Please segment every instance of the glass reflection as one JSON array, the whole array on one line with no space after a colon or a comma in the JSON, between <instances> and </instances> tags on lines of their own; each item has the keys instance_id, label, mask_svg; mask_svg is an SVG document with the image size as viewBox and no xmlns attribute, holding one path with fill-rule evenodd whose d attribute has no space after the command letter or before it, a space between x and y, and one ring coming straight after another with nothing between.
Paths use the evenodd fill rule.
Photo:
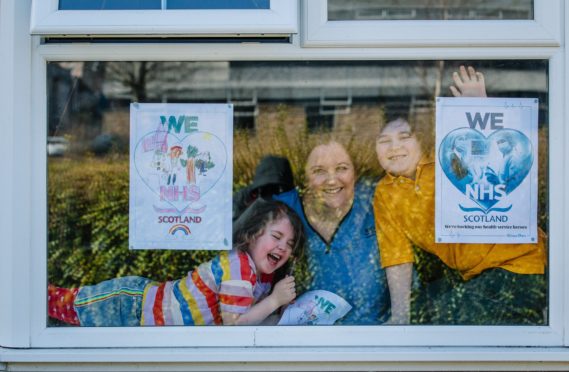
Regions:
<instances>
[{"instance_id":1,"label":"glass reflection","mask_svg":"<svg viewBox=\"0 0 569 372\"><path fill-rule=\"evenodd\" d=\"M128 249L129 159L129 106L131 102L231 102L235 104L234 129L234 219L256 199L276 195L299 215L307 240L304 251L289 261L294 278L296 296L311 290L327 290L344 298L352 308L334 324L381 325L391 316L385 272L380 263L372 201L376 183L391 166L378 162L377 139L379 128L399 117L406 117L421 133L421 146L429 146L433 141L433 111L435 96L452 96L453 74L462 63L457 61L158 62L52 62L48 64L48 231L48 282L61 288L49 287L52 297L78 296L73 288L90 286L110 279L137 276L162 283L188 277L188 272L217 258L218 252L196 251L132 251ZM478 318L465 320L457 293L480 294L484 286L494 288L510 279L499 272L480 285L467 280L437 257L421 249L414 249L409 320L412 324L547 324L546 287L527 282L523 276L516 276L517 288L533 288L518 304L523 314L521 319L494 316L489 310L492 297L477 302ZM547 61L521 61L468 61L484 74L489 97L539 97L539 227L548 232ZM68 323L50 319L50 326L62 326ZM148 283L135 283L143 293ZM328 309L329 302L320 301L320 309ZM405 200L399 202L400 210L405 210ZM449 294L447 300L439 294Z\"/></svg>"},{"instance_id":2,"label":"glass reflection","mask_svg":"<svg viewBox=\"0 0 569 372\"><path fill-rule=\"evenodd\" d=\"M59 9L62 10L125 10L148 9L161 9L161 0L59 0Z\"/></svg>"},{"instance_id":3,"label":"glass reflection","mask_svg":"<svg viewBox=\"0 0 569 372\"><path fill-rule=\"evenodd\" d=\"M213 1L193 0L168 0L167 5L167 9L270 9L270 0L217 0Z\"/></svg>"},{"instance_id":4,"label":"glass reflection","mask_svg":"<svg viewBox=\"0 0 569 372\"><path fill-rule=\"evenodd\" d=\"M200 0L169 0L164 2L165 7L162 0L59 0L59 10L120 10L153 9L270 9L270 0L210 0L206 1Z\"/></svg>"},{"instance_id":5,"label":"glass reflection","mask_svg":"<svg viewBox=\"0 0 569 372\"><path fill-rule=\"evenodd\" d=\"M533 0L527 0L430 0L426 1L372 0L328 0L328 19L332 21L353 20L509 20L518 19L522 20L533 19Z\"/></svg>"}]
</instances>

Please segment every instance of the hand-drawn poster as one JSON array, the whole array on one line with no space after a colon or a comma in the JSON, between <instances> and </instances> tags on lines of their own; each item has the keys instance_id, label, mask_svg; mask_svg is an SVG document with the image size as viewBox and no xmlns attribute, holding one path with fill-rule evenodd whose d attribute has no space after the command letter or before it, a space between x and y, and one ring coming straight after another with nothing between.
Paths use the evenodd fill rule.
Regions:
<instances>
[{"instance_id":1,"label":"hand-drawn poster","mask_svg":"<svg viewBox=\"0 0 569 372\"><path fill-rule=\"evenodd\" d=\"M130 191L129 248L134 249L157 249L226 250L231 249L232 235L232 200L233 106L226 104L144 104L132 103L130 109Z\"/></svg>"},{"instance_id":2,"label":"hand-drawn poster","mask_svg":"<svg viewBox=\"0 0 569 372\"><path fill-rule=\"evenodd\" d=\"M353 307L341 297L331 292L323 290L314 290L306 292L300 296L292 303L287 306L282 316L277 325L332 325L338 320L346 315Z\"/></svg>"},{"instance_id":3,"label":"hand-drawn poster","mask_svg":"<svg viewBox=\"0 0 569 372\"><path fill-rule=\"evenodd\" d=\"M437 242L490 243L531 243L537 241L537 185L538 99L480 98L437 98L436 115L436 224L435 238Z\"/></svg>"}]
</instances>

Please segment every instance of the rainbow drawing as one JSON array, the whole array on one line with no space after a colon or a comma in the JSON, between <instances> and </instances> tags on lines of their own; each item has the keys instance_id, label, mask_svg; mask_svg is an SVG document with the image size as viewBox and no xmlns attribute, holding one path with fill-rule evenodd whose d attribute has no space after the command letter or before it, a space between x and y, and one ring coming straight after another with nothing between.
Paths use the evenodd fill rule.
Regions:
<instances>
[{"instance_id":1,"label":"rainbow drawing","mask_svg":"<svg viewBox=\"0 0 569 372\"><path fill-rule=\"evenodd\" d=\"M169 230L169 234L174 235L179 231L182 231L185 235L189 235L191 232L188 226L181 224L175 224L177 225L173 225Z\"/></svg>"}]
</instances>

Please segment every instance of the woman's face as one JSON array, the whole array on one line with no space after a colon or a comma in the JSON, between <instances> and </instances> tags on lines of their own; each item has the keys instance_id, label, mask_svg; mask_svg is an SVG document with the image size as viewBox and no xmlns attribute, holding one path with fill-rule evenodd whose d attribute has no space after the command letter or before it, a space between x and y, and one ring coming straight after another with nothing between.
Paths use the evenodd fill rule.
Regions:
<instances>
[{"instance_id":1,"label":"woman's face","mask_svg":"<svg viewBox=\"0 0 569 372\"><path fill-rule=\"evenodd\" d=\"M308 187L313 196L319 201L329 208L340 208L351 206L354 197L355 175L354 167L350 157L342 145L332 141L332 143L316 146L309 155L305 169L308 182Z\"/></svg>"},{"instance_id":2,"label":"woman's face","mask_svg":"<svg viewBox=\"0 0 569 372\"><path fill-rule=\"evenodd\" d=\"M411 178L415 177L417 166L422 156L422 151L421 146L417 138L411 131L409 124L404 120L398 119L387 124L383 129L379 135L376 142L376 151L379 163L389 174L396 176L403 176Z\"/></svg>"}]
</instances>

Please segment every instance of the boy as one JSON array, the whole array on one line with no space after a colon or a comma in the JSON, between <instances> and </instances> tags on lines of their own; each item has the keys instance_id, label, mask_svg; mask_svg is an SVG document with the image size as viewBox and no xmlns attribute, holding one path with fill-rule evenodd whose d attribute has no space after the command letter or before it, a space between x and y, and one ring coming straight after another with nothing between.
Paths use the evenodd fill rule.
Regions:
<instances>
[{"instance_id":1,"label":"boy","mask_svg":"<svg viewBox=\"0 0 569 372\"><path fill-rule=\"evenodd\" d=\"M414 260L413 245L439 257L445 265L458 271L464 281L459 286L446 290L441 287L432 286L426 290L435 309L431 309L431 324L544 324L545 294L545 235L540 229L538 244L470 244L454 243L436 244L434 234L434 208L435 164L431 149L425 147L427 135L423 136L404 119L401 118L387 123L380 131L376 144L376 150L379 162L387 174L377 185L374 197L374 213L382 264L386 271L391 298L392 314L389 324L408 324L410 320L410 300L412 269ZM462 65L459 74L455 72L453 78L455 85L450 88L454 96L477 97L486 97L484 77L470 66L467 71ZM451 309L451 304L458 305L457 309Z\"/></svg>"}]
</instances>

